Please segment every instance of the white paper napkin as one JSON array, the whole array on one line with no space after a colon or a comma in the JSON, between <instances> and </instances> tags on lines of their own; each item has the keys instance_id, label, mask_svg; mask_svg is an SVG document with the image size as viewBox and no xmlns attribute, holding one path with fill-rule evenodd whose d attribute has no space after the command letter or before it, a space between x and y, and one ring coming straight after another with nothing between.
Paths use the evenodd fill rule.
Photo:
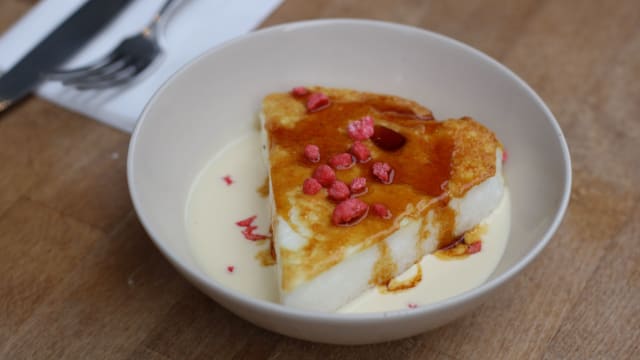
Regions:
<instances>
[{"instance_id":1,"label":"white paper napkin","mask_svg":"<svg viewBox=\"0 0 640 360\"><path fill-rule=\"evenodd\" d=\"M225 41L255 29L283 0L184 0L171 13L165 25L160 39L165 53L139 78L127 86L98 91L79 91L53 82L42 85L37 91L38 95L69 109L76 111L120 129L131 132L145 105L154 93L171 75L188 62L209 49ZM0 69L6 71L61 22L87 0L42 0L10 29L0 37ZM106 54L126 37L141 31L164 1L158 0L135 0L117 18L72 59L64 67L73 67L85 64Z\"/></svg>"}]
</instances>

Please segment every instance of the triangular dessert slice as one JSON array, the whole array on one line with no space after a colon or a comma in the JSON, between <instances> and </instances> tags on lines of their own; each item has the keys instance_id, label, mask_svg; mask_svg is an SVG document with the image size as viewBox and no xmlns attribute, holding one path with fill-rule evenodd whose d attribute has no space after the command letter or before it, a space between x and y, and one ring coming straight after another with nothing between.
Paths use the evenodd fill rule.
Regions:
<instances>
[{"instance_id":1,"label":"triangular dessert slice","mask_svg":"<svg viewBox=\"0 0 640 360\"><path fill-rule=\"evenodd\" d=\"M263 100L262 127L269 172L273 235L281 303L295 307L333 312L372 286L383 285L428 254L455 241L456 237L478 224L499 204L504 189L501 166L502 146L490 130L470 118L434 121L431 111L416 103L399 97L330 88L295 88L291 93L272 93Z\"/></svg>"}]
</instances>

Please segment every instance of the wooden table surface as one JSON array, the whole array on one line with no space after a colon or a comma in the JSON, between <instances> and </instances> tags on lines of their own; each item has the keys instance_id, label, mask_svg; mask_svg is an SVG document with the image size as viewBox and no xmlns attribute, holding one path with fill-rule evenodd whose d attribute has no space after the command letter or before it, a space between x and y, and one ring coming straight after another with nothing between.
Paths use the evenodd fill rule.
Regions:
<instances>
[{"instance_id":1,"label":"wooden table surface","mask_svg":"<svg viewBox=\"0 0 640 360\"><path fill-rule=\"evenodd\" d=\"M343 347L309 343L267 332L236 317L196 290L167 263L146 235L133 211L127 189L125 167L129 135L33 97L0 119L0 359L303 359L640 359L640 77L640 4L639 0L603 1L478 0L328 1L288 0L265 22L264 26L296 20L330 17L372 18L409 24L439 32L474 46L507 65L529 83L550 106L566 135L572 153L574 182L570 206L562 226L539 258L489 302L467 316L440 329L415 337L390 343L357 347ZM36 0L1 0L0 5L0 34L28 10Z\"/></svg>"}]
</instances>

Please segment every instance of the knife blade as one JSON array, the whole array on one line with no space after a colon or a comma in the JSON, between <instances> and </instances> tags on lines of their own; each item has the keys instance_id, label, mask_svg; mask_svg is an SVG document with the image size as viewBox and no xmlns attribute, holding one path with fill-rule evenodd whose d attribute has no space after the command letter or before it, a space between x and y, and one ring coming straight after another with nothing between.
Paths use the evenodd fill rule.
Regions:
<instances>
[{"instance_id":1,"label":"knife blade","mask_svg":"<svg viewBox=\"0 0 640 360\"><path fill-rule=\"evenodd\" d=\"M42 82L46 73L58 68L78 51L105 26L125 7L133 0L89 0L77 10L32 49L7 72L0 76L0 113L27 95L38 85Z\"/></svg>"}]
</instances>

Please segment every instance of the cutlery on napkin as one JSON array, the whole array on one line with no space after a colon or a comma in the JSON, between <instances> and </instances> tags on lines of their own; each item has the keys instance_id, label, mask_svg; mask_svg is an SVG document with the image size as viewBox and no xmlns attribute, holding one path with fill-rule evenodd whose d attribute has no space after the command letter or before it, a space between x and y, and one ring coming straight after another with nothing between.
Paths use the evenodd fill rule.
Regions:
<instances>
[{"instance_id":1,"label":"cutlery on napkin","mask_svg":"<svg viewBox=\"0 0 640 360\"><path fill-rule=\"evenodd\" d=\"M213 47L255 28L280 4L282 0L185 0L166 21L161 39L164 53L160 59L131 84L113 89L80 91L53 82L44 84L35 92L40 96L71 110L81 113L128 132L132 131L145 105L159 87L174 73L191 60ZM0 37L0 70L4 71L10 68L64 19L82 5L86 0L42 0L10 29ZM135 1L107 27L64 66L71 68L82 65L101 57L115 47L124 38L139 31L159 7L163 1Z\"/></svg>"}]
</instances>

